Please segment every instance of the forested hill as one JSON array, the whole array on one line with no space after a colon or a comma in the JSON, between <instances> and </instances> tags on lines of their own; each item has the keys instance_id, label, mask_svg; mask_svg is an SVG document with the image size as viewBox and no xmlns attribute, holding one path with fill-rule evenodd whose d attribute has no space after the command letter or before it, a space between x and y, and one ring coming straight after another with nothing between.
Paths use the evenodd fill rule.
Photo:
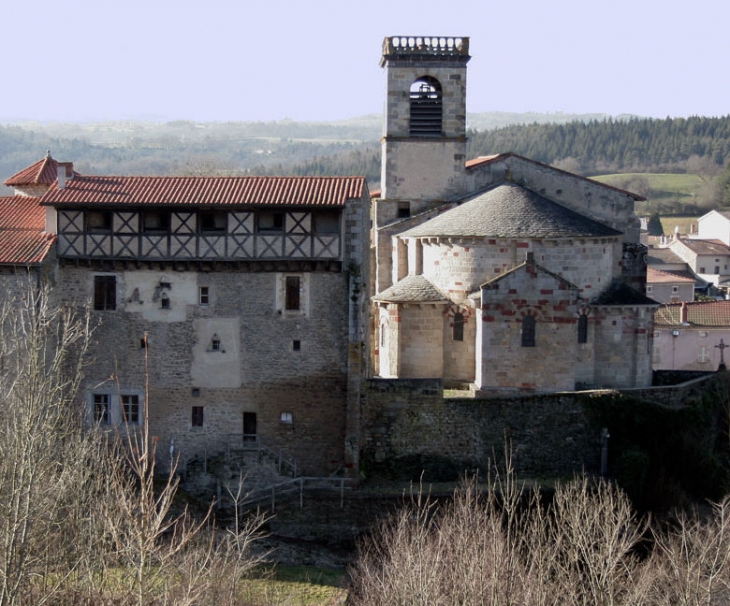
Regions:
<instances>
[{"instance_id":1,"label":"forested hill","mask_svg":"<svg viewBox=\"0 0 730 606\"><path fill-rule=\"evenodd\" d=\"M571 160L569 169L576 170L586 175L623 172L684 172L685 162L692 156L706 157L722 168L730 159L730 116L718 118L699 117L658 119L634 118L626 120L609 119L600 121L510 126L488 131L470 132L468 157L511 151L548 164L560 163Z\"/></svg>"},{"instance_id":2,"label":"forested hill","mask_svg":"<svg viewBox=\"0 0 730 606\"><path fill-rule=\"evenodd\" d=\"M380 171L379 116L369 116L347 122L303 123L288 121L265 123L201 123L182 121L164 123L116 122L93 124L30 124L0 127L0 182L43 156L48 148L56 159L73 161L80 172L99 174L225 174L366 175L372 189L379 186ZM503 115L475 114L469 116L469 124L481 127L468 132L468 157L508 152L512 152L588 176L599 174L623 172L691 172L687 160L700 158L720 171L730 160L730 117L714 118L701 117L654 119L632 117L624 119L596 116L553 116L555 122L538 121L534 115ZM485 125L504 124L506 120L520 121L534 120L531 124L481 128Z\"/></svg>"}]
</instances>

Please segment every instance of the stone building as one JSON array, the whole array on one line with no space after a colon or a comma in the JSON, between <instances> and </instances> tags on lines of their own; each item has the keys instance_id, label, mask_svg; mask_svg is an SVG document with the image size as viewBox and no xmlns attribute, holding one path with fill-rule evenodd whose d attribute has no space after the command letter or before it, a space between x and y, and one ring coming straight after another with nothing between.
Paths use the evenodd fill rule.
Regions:
<instances>
[{"instance_id":1,"label":"stone building","mask_svg":"<svg viewBox=\"0 0 730 606\"><path fill-rule=\"evenodd\" d=\"M381 64L386 69L387 102L382 150L382 190L374 203L372 299L374 303L372 366L384 378L442 378L447 385L470 386L476 393L495 394L513 391L554 391L593 387L637 387L651 384L652 317L657 304L643 295L646 279L646 249L640 242L640 224L633 211L636 195L509 153L466 161L466 70L469 59L468 38L398 37L385 38Z\"/></svg>"},{"instance_id":2,"label":"stone building","mask_svg":"<svg viewBox=\"0 0 730 606\"><path fill-rule=\"evenodd\" d=\"M70 163L59 163L49 157L5 181L20 194L0 203L3 230L12 227L4 211L10 204L29 209L37 252L24 256L24 262L44 265L57 300L82 306L90 305L95 323L92 364L86 370L83 401L90 423L123 429L141 423L146 405L152 433L159 439L158 455L163 463L178 452L184 460L220 451L243 440L265 443L273 449L284 449L297 460L299 473L321 475L357 467L356 426L364 359L361 349L367 343L369 194L363 177L140 177L79 175ZM144 388L149 378L149 400Z\"/></svg>"}]
</instances>

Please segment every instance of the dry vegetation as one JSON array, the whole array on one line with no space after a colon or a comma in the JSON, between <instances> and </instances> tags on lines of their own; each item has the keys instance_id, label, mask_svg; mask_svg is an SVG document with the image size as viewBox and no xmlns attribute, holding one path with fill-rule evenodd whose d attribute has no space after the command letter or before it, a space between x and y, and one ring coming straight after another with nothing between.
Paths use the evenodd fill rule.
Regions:
<instances>
[{"instance_id":1,"label":"dry vegetation","mask_svg":"<svg viewBox=\"0 0 730 606\"><path fill-rule=\"evenodd\" d=\"M352 571L353 585L350 603L357 606L387 606L421 604L425 606L478 605L592 606L653 605L701 605L730 604L730 497L713 506L711 513L704 517L683 515L662 528L637 518L625 493L606 481L591 482L584 476L557 487L551 502L545 503L538 492L524 492L507 472L504 481L496 481L484 495L467 482L449 503L441 505L421 495L394 517L383 523L369 540L364 542Z\"/></svg>"}]
</instances>

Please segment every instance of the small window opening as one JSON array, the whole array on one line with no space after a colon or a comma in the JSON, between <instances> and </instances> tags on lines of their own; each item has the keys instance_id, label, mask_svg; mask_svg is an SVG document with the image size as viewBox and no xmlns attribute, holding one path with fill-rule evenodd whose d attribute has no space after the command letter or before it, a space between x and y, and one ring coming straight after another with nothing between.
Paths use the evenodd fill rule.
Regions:
<instances>
[{"instance_id":1,"label":"small window opening","mask_svg":"<svg viewBox=\"0 0 730 606\"><path fill-rule=\"evenodd\" d=\"M340 214L338 211L330 210L318 211L314 213L312 217L313 221L313 229L314 233L323 234L337 234L340 230Z\"/></svg>"},{"instance_id":2,"label":"small window opening","mask_svg":"<svg viewBox=\"0 0 730 606\"><path fill-rule=\"evenodd\" d=\"M442 91L440 83L434 77L425 76L412 83L410 90L410 136L440 136L442 132Z\"/></svg>"},{"instance_id":3,"label":"small window opening","mask_svg":"<svg viewBox=\"0 0 730 606\"><path fill-rule=\"evenodd\" d=\"M201 232L225 232L227 225L227 213L224 211L203 211L199 213L199 224Z\"/></svg>"},{"instance_id":4,"label":"small window opening","mask_svg":"<svg viewBox=\"0 0 730 606\"><path fill-rule=\"evenodd\" d=\"M86 219L86 231L92 233L106 233L112 230L112 211L86 211L85 217Z\"/></svg>"},{"instance_id":5,"label":"small window opening","mask_svg":"<svg viewBox=\"0 0 730 606\"><path fill-rule=\"evenodd\" d=\"M262 211L258 214L258 232L279 232L283 231L284 225L284 212Z\"/></svg>"},{"instance_id":6,"label":"small window opening","mask_svg":"<svg viewBox=\"0 0 730 606\"><path fill-rule=\"evenodd\" d=\"M166 211L146 211L142 213L142 228L144 232L168 232L170 225L170 213Z\"/></svg>"},{"instance_id":7,"label":"small window opening","mask_svg":"<svg viewBox=\"0 0 730 606\"><path fill-rule=\"evenodd\" d=\"M453 318L453 341L464 341L464 317L462 313L456 313Z\"/></svg>"},{"instance_id":8,"label":"small window opening","mask_svg":"<svg viewBox=\"0 0 730 606\"><path fill-rule=\"evenodd\" d=\"M220 338L216 335L214 335L211 341L211 351L216 352L221 351L221 342Z\"/></svg>"},{"instance_id":9,"label":"small window opening","mask_svg":"<svg viewBox=\"0 0 730 606\"><path fill-rule=\"evenodd\" d=\"M194 397L200 397L200 388L192 388L191 391L191 395Z\"/></svg>"},{"instance_id":10,"label":"small window opening","mask_svg":"<svg viewBox=\"0 0 730 606\"><path fill-rule=\"evenodd\" d=\"M289 424L287 425L293 424L293 413L289 412L282 412L280 416L280 422L283 424Z\"/></svg>"},{"instance_id":11,"label":"small window opening","mask_svg":"<svg viewBox=\"0 0 730 606\"><path fill-rule=\"evenodd\" d=\"M535 347L535 318L532 316L527 316L523 318L522 325L522 347Z\"/></svg>"},{"instance_id":12,"label":"small window opening","mask_svg":"<svg viewBox=\"0 0 730 606\"><path fill-rule=\"evenodd\" d=\"M300 351L301 349L301 341L299 340L294 340L293 343L293 351Z\"/></svg>"},{"instance_id":13,"label":"small window opening","mask_svg":"<svg viewBox=\"0 0 730 606\"><path fill-rule=\"evenodd\" d=\"M145 338L141 338L140 341L140 349L147 349L148 345L148 343L146 339Z\"/></svg>"},{"instance_id":14,"label":"small window opening","mask_svg":"<svg viewBox=\"0 0 730 606\"><path fill-rule=\"evenodd\" d=\"M398 206L398 218L407 218L411 216L410 203L406 202L401 202Z\"/></svg>"},{"instance_id":15,"label":"small window opening","mask_svg":"<svg viewBox=\"0 0 730 606\"><path fill-rule=\"evenodd\" d=\"M578 323L578 343L583 344L587 343L588 333L588 320L587 315L583 314L579 316Z\"/></svg>"},{"instance_id":16,"label":"small window opening","mask_svg":"<svg viewBox=\"0 0 730 606\"><path fill-rule=\"evenodd\" d=\"M191 425L194 427L203 427L204 423L204 406L192 406Z\"/></svg>"},{"instance_id":17,"label":"small window opening","mask_svg":"<svg viewBox=\"0 0 730 606\"><path fill-rule=\"evenodd\" d=\"M170 301L169 297L166 293L162 292L160 300L162 310L163 309L170 309Z\"/></svg>"},{"instance_id":18,"label":"small window opening","mask_svg":"<svg viewBox=\"0 0 730 606\"><path fill-rule=\"evenodd\" d=\"M296 310L300 310L300 276L286 276L285 285L285 309L291 311Z\"/></svg>"},{"instance_id":19,"label":"small window opening","mask_svg":"<svg viewBox=\"0 0 730 606\"><path fill-rule=\"evenodd\" d=\"M209 287L205 286L201 286L199 289L199 303L201 306L205 306L209 305Z\"/></svg>"}]
</instances>

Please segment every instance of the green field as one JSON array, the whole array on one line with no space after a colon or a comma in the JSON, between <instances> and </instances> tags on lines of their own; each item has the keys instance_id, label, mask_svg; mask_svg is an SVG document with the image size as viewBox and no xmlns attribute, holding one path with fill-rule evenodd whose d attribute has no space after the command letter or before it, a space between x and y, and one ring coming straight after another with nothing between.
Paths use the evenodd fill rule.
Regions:
<instances>
[{"instance_id":1,"label":"green field","mask_svg":"<svg viewBox=\"0 0 730 606\"><path fill-rule=\"evenodd\" d=\"M594 180L644 195L650 203L668 200L675 200L682 204L692 204L703 185L703 181L699 176L690 174L633 173L632 173L614 174L590 177ZM647 191L636 191L645 188Z\"/></svg>"}]
</instances>

